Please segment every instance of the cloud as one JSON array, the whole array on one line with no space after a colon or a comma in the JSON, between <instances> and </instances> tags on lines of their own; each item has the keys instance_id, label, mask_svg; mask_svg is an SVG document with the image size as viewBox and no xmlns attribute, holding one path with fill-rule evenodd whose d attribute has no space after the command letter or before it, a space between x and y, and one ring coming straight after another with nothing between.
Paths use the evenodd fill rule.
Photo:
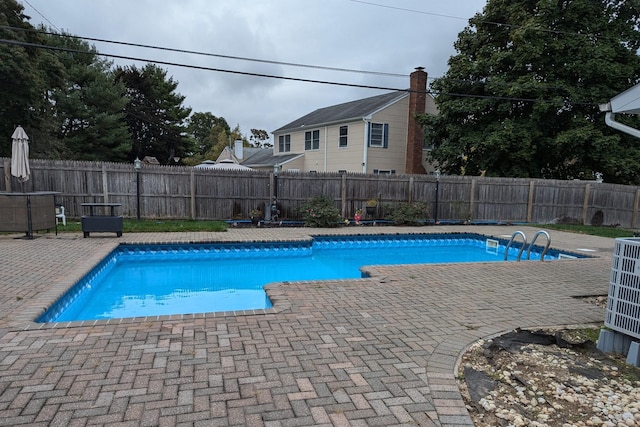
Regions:
<instances>
[{"instance_id":1,"label":"cloud","mask_svg":"<svg viewBox=\"0 0 640 427\"><path fill-rule=\"evenodd\" d=\"M33 25L46 22L39 12L56 27L80 36L280 62L402 74L402 78L289 66L281 64L228 59L102 43L94 43L101 52L242 72L395 88L408 88L408 74L417 66L424 66L430 77L438 77L446 72L448 59L454 53L453 44L470 17L484 8L486 0L458 0L454 2L426 2L418 0L374 0L370 2L347 0L272 0L268 1L200 0L137 0L133 2L126 0L30 0L23 6ZM185 104L198 112L208 112L225 118L231 126L239 125L247 136L252 127L271 131L315 109L382 93L378 90L316 84L160 65L179 83L177 91L186 97ZM129 65L132 61L116 60L119 65Z\"/></svg>"}]
</instances>

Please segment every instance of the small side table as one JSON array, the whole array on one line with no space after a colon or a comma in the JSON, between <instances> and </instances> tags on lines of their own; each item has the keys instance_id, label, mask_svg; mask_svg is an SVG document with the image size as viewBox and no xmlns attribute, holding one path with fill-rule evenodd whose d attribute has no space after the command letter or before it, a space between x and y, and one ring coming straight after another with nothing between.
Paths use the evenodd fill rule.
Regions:
<instances>
[{"instance_id":1,"label":"small side table","mask_svg":"<svg viewBox=\"0 0 640 427\"><path fill-rule=\"evenodd\" d=\"M89 208L89 215L83 215L81 219L83 234L85 238L88 237L90 232L115 232L119 238L121 237L123 232L123 217L115 215L115 208L122 205L119 203L83 203L82 206ZM96 209L102 209L102 214L96 214Z\"/></svg>"}]
</instances>

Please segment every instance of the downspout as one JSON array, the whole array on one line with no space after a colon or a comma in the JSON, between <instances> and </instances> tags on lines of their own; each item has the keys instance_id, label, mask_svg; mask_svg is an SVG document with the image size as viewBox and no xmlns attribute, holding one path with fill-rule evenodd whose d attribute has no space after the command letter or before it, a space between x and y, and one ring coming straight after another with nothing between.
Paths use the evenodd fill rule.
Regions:
<instances>
[{"instance_id":1,"label":"downspout","mask_svg":"<svg viewBox=\"0 0 640 427\"><path fill-rule=\"evenodd\" d=\"M640 130L631 127L615 121L615 114L610 111L605 114L605 123L609 126L613 128L638 138L640 138Z\"/></svg>"},{"instance_id":2,"label":"downspout","mask_svg":"<svg viewBox=\"0 0 640 427\"><path fill-rule=\"evenodd\" d=\"M328 138L327 134L328 130L327 126L325 126L324 131L324 162L323 160L324 166L324 172L327 172L327 154Z\"/></svg>"},{"instance_id":3,"label":"downspout","mask_svg":"<svg viewBox=\"0 0 640 427\"><path fill-rule=\"evenodd\" d=\"M363 152L362 169L362 173L366 174L367 169L368 151L369 129L369 122L371 118L369 117L365 117L363 118L364 126L364 131Z\"/></svg>"},{"instance_id":4,"label":"downspout","mask_svg":"<svg viewBox=\"0 0 640 427\"><path fill-rule=\"evenodd\" d=\"M606 113L605 118L605 122L608 126L638 138L640 138L640 130L631 127L615 121L615 114L612 110L611 104L609 101L608 103L599 105L599 110Z\"/></svg>"}]
</instances>

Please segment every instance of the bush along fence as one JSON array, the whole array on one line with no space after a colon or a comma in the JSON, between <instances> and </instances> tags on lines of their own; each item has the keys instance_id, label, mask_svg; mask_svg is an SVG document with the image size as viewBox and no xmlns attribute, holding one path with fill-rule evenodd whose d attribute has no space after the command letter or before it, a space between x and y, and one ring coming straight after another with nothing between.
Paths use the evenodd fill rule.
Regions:
<instances>
[{"instance_id":1,"label":"bush along fence","mask_svg":"<svg viewBox=\"0 0 640 427\"><path fill-rule=\"evenodd\" d=\"M640 187L585 181L576 181L458 176L441 176L438 180L432 175L386 175L323 173L281 173L277 176L270 172L257 171L253 172L198 169L180 166L143 165L139 173L129 164L98 162L31 160L31 178L23 183L10 175L10 159L0 157L0 191L13 192L55 191L57 203L65 206L67 217L78 218L84 214L82 203L121 203L119 214L135 219L138 208L143 219L248 219L259 211L264 214L276 197L280 220L300 220L304 218L303 206L311 199L324 196L332 202L342 218L352 218L359 211L363 220L387 217L408 218L422 214L432 221L437 218L439 222L530 222L534 223L569 222L581 224L619 226L630 228L638 228L640 201Z\"/></svg>"}]
</instances>

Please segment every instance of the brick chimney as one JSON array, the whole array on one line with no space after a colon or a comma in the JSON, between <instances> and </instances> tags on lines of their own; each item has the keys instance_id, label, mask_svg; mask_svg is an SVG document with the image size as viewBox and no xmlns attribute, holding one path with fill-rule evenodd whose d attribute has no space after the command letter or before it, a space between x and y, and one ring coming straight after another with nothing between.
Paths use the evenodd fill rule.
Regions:
<instances>
[{"instance_id":1,"label":"brick chimney","mask_svg":"<svg viewBox=\"0 0 640 427\"><path fill-rule=\"evenodd\" d=\"M410 78L409 111L406 159L406 174L425 174L426 172L422 164L422 160L423 134L420 126L415 119L416 114L424 114L426 107L426 92L427 74L422 67L418 67L411 73Z\"/></svg>"}]
</instances>

